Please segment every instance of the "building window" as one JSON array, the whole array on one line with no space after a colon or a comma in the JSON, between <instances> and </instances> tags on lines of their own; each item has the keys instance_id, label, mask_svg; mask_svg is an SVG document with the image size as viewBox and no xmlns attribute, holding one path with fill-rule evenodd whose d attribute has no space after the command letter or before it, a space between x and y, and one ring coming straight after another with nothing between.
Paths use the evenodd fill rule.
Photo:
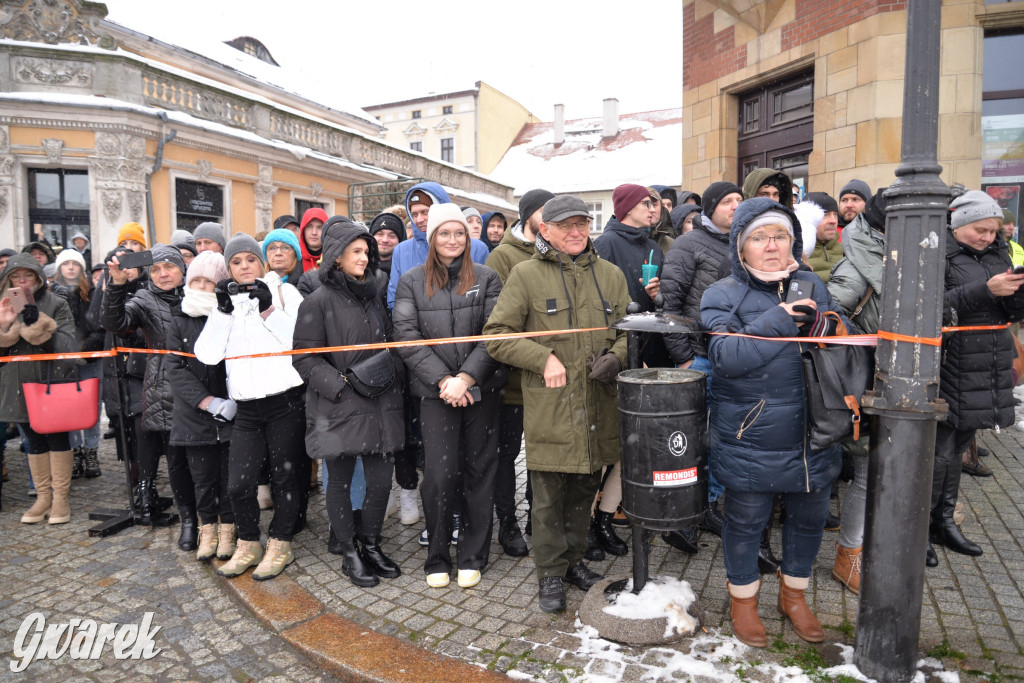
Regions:
<instances>
[{"instance_id":1,"label":"building window","mask_svg":"<svg viewBox=\"0 0 1024 683\"><path fill-rule=\"evenodd\" d=\"M414 119L420 119L422 114L421 110L413 110L412 113L411 118Z\"/></svg>"},{"instance_id":2,"label":"building window","mask_svg":"<svg viewBox=\"0 0 1024 683\"><path fill-rule=\"evenodd\" d=\"M301 222L302 217L308 209L314 208L318 208L326 210L326 204L324 203L301 199L295 199L295 216L299 218Z\"/></svg>"},{"instance_id":3,"label":"building window","mask_svg":"<svg viewBox=\"0 0 1024 683\"><path fill-rule=\"evenodd\" d=\"M454 163L454 138L444 138L440 140L441 144L440 151L441 160L450 163Z\"/></svg>"},{"instance_id":4,"label":"building window","mask_svg":"<svg viewBox=\"0 0 1024 683\"><path fill-rule=\"evenodd\" d=\"M739 95L738 150L739 185L751 171L760 168L771 168L783 171L793 180L795 186L806 188L809 158L813 145L813 72L809 71L798 75L771 82Z\"/></svg>"},{"instance_id":5,"label":"building window","mask_svg":"<svg viewBox=\"0 0 1024 683\"><path fill-rule=\"evenodd\" d=\"M412 151L423 152L423 145L422 141L410 142L410 148Z\"/></svg>"},{"instance_id":6,"label":"building window","mask_svg":"<svg viewBox=\"0 0 1024 683\"><path fill-rule=\"evenodd\" d=\"M453 113L453 106L449 105L445 105L442 109L442 114L444 115L448 115Z\"/></svg>"},{"instance_id":7,"label":"building window","mask_svg":"<svg viewBox=\"0 0 1024 683\"><path fill-rule=\"evenodd\" d=\"M592 214L593 218L591 226L591 234L603 232L604 223L603 220L603 202L587 202L586 204L588 211Z\"/></svg>"},{"instance_id":8,"label":"building window","mask_svg":"<svg viewBox=\"0 0 1024 683\"><path fill-rule=\"evenodd\" d=\"M81 231L89 238L89 209L90 203L87 171L64 169L28 169L30 242L43 237L53 245L70 246L70 239L75 233Z\"/></svg>"},{"instance_id":9,"label":"building window","mask_svg":"<svg viewBox=\"0 0 1024 683\"><path fill-rule=\"evenodd\" d=\"M209 221L222 223L224 214L224 190L222 186L183 179L176 179L175 186L176 218L177 228L191 231L201 223Z\"/></svg>"},{"instance_id":10,"label":"building window","mask_svg":"<svg viewBox=\"0 0 1024 683\"><path fill-rule=\"evenodd\" d=\"M986 32L984 44L982 114L982 189L995 199L1003 209L1009 209L1014 216L1017 229L1016 241L1021 242L1021 213L1024 208L1024 147L1024 71L1018 66L1024 45L1024 31L1015 29L1010 31Z\"/></svg>"}]
</instances>

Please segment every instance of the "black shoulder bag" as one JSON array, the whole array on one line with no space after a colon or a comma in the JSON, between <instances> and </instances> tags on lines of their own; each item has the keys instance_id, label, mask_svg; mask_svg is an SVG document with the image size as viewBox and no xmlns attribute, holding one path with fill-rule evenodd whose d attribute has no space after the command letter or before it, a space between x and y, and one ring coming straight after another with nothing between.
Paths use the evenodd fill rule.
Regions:
<instances>
[{"instance_id":1,"label":"black shoulder bag","mask_svg":"<svg viewBox=\"0 0 1024 683\"><path fill-rule=\"evenodd\" d=\"M394 359L388 349L384 349L370 357L353 364L341 374L347 383L359 394L368 398L374 398L384 393L393 383L395 379L395 372ZM383 341L388 341L384 326L375 306L371 303L371 310L376 318L381 329Z\"/></svg>"}]
</instances>

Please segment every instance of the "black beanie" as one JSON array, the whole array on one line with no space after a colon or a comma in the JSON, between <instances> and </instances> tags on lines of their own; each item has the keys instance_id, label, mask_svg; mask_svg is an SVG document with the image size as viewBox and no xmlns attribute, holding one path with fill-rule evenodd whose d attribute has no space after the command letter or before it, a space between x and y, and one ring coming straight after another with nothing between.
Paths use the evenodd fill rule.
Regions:
<instances>
[{"instance_id":1,"label":"black beanie","mask_svg":"<svg viewBox=\"0 0 1024 683\"><path fill-rule=\"evenodd\" d=\"M543 189L534 189L525 193L521 198L519 202L519 221L524 224L538 209L542 208L547 201L554 198L555 194Z\"/></svg>"},{"instance_id":2,"label":"black beanie","mask_svg":"<svg viewBox=\"0 0 1024 683\"><path fill-rule=\"evenodd\" d=\"M838 213L838 204L831 196L824 192L809 192L804 195L802 202L812 202L818 206L827 213L832 212Z\"/></svg>"},{"instance_id":3,"label":"black beanie","mask_svg":"<svg viewBox=\"0 0 1024 683\"><path fill-rule=\"evenodd\" d=\"M726 196L733 193L743 196L743 192L741 188L733 183L726 181L719 181L711 184L702 195L702 204L703 214L710 219L717 207L717 204Z\"/></svg>"},{"instance_id":4,"label":"black beanie","mask_svg":"<svg viewBox=\"0 0 1024 683\"><path fill-rule=\"evenodd\" d=\"M371 236L382 230L390 230L395 234L400 242L406 240L406 232L405 227L401 219L397 216L391 213L381 213L372 220L369 229Z\"/></svg>"},{"instance_id":5,"label":"black beanie","mask_svg":"<svg viewBox=\"0 0 1024 683\"><path fill-rule=\"evenodd\" d=\"M868 201L864 213L865 218L871 228L884 232L885 230L887 199L883 196L883 192L889 188L880 188Z\"/></svg>"}]
</instances>

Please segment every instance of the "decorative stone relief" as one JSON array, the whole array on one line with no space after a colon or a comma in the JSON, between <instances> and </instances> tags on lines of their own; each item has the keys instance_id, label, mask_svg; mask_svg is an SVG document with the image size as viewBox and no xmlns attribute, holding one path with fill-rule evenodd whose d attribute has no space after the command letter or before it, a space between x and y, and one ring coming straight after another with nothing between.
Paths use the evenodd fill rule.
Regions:
<instances>
[{"instance_id":1,"label":"decorative stone relief","mask_svg":"<svg viewBox=\"0 0 1024 683\"><path fill-rule=\"evenodd\" d=\"M111 35L97 32L98 23L103 17L106 9L97 3L84 3L77 0L25 0L20 7L10 7L11 1L0 15L0 37L29 42L40 42L48 44L73 43L84 45L95 45L107 49L115 49L116 43Z\"/></svg>"},{"instance_id":2,"label":"decorative stone relief","mask_svg":"<svg viewBox=\"0 0 1024 683\"><path fill-rule=\"evenodd\" d=\"M16 82L28 84L65 85L75 87L88 87L92 85L93 71L93 63L59 59L39 59L27 57L14 57L14 73Z\"/></svg>"},{"instance_id":3,"label":"decorative stone relief","mask_svg":"<svg viewBox=\"0 0 1024 683\"><path fill-rule=\"evenodd\" d=\"M311 186L311 194L313 199L315 200L319 199L321 192L322 194L323 187L320 183L312 182L310 188Z\"/></svg>"},{"instance_id":4,"label":"decorative stone relief","mask_svg":"<svg viewBox=\"0 0 1024 683\"><path fill-rule=\"evenodd\" d=\"M128 191L128 203L129 215L132 221L137 222L141 222L145 201L145 195L141 192L134 192Z\"/></svg>"},{"instance_id":5,"label":"decorative stone relief","mask_svg":"<svg viewBox=\"0 0 1024 683\"><path fill-rule=\"evenodd\" d=\"M0 159L0 178L2 178L11 176L15 160L13 156L7 156Z\"/></svg>"},{"instance_id":6,"label":"decorative stone relief","mask_svg":"<svg viewBox=\"0 0 1024 683\"><path fill-rule=\"evenodd\" d=\"M121 137L113 133L100 133L96 135L96 150L100 155L107 156L121 156L122 152L122 144Z\"/></svg>"},{"instance_id":7,"label":"decorative stone relief","mask_svg":"<svg viewBox=\"0 0 1024 683\"><path fill-rule=\"evenodd\" d=\"M140 136L125 136L126 156L133 159L145 159L145 139Z\"/></svg>"},{"instance_id":8,"label":"decorative stone relief","mask_svg":"<svg viewBox=\"0 0 1024 683\"><path fill-rule=\"evenodd\" d=\"M205 180L209 178L213 168L212 162L205 160L200 159L197 163L198 169L198 173L201 179Z\"/></svg>"},{"instance_id":9,"label":"decorative stone relief","mask_svg":"<svg viewBox=\"0 0 1024 683\"><path fill-rule=\"evenodd\" d=\"M9 192L7 186L0 186L0 221L3 221L6 217L9 207Z\"/></svg>"},{"instance_id":10,"label":"decorative stone relief","mask_svg":"<svg viewBox=\"0 0 1024 683\"><path fill-rule=\"evenodd\" d=\"M258 180L254 187L257 230L268 230L272 228L272 204L276 189L273 184L273 170L270 164L260 164L258 171Z\"/></svg>"},{"instance_id":11,"label":"decorative stone relief","mask_svg":"<svg viewBox=\"0 0 1024 683\"><path fill-rule=\"evenodd\" d=\"M9 151L9 126L0 126L0 152L5 152Z\"/></svg>"},{"instance_id":12,"label":"decorative stone relief","mask_svg":"<svg viewBox=\"0 0 1024 683\"><path fill-rule=\"evenodd\" d=\"M62 149L65 142L61 139L50 138L42 140L42 146L45 152L48 162L52 164L61 164Z\"/></svg>"},{"instance_id":13,"label":"decorative stone relief","mask_svg":"<svg viewBox=\"0 0 1024 683\"><path fill-rule=\"evenodd\" d=\"M101 201L106 219L111 224L116 224L120 218L122 209L122 193L117 190L104 190L101 194Z\"/></svg>"}]
</instances>

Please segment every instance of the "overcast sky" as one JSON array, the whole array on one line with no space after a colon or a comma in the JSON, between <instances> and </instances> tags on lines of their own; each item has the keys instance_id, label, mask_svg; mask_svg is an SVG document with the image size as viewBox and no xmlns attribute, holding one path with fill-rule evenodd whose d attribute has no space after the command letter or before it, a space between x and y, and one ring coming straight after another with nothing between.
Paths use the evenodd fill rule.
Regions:
<instances>
[{"instance_id":1,"label":"overcast sky","mask_svg":"<svg viewBox=\"0 0 1024 683\"><path fill-rule=\"evenodd\" d=\"M103 0L109 9L108 19L163 40L191 47L205 41L222 41L249 34L265 44L281 67L304 72L323 88L345 89L344 100L363 106L471 88L478 79L514 98L542 120L551 121L554 103L566 104L566 119L600 116L604 97L618 97L621 114L682 106L682 3L678 0L657 0L635 4L609 0L519 0L515 2L483 2L479 0L451 0L447 2L291 0L285 4L235 0L175 0L172 4L135 0Z\"/></svg>"}]
</instances>

